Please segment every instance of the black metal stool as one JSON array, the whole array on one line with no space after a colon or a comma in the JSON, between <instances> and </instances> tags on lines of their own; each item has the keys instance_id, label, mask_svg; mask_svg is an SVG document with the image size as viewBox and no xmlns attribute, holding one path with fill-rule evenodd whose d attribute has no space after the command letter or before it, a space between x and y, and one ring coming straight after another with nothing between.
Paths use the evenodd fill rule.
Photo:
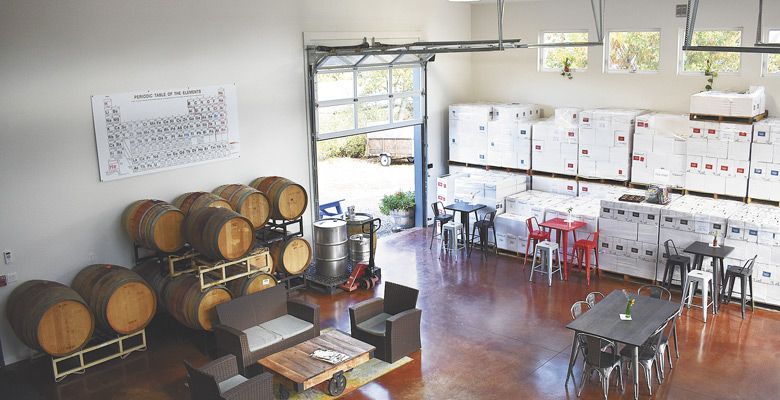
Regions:
<instances>
[{"instance_id":1,"label":"black metal stool","mask_svg":"<svg viewBox=\"0 0 780 400\"><path fill-rule=\"evenodd\" d=\"M440 231L442 231L445 224L453 220L454 216L450 214L447 214L442 203L440 202L436 202L431 204L432 209L434 214L434 222L432 234L431 241L429 248L432 249L432 245L435 237L441 236L441 233L437 234L437 224Z\"/></svg>"},{"instance_id":2,"label":"black metal stool","mask_svg":"<svg viewBox=\"0 0 780 400\"><path fill-rule=\"evenodd\" d=\"M667 257L662 284L667 288L671 287L673 276L676 268L679 267L681 280L681 286L686 282L687 274L691 268L691 261L690 257L679 254L675 244L670 238L664 242L665 252Z\"/></svg>"},{"instance_id":3,"label":"black metal stool","mask_svg":"<svg viewBox=\"0 0 780 400\"><path fill-rule=\"evenodd\" d=\"M749 284L751 303L751 310L754 311L754 297L752 276L753 268L757 255L746 261L742 267L730 266L727 269L723 289L724 293L728 286L728 291L723 297L726 304L730 303L731 298L735 281L738 277L740 279L741 293L741 304L742 320L745 316L746 299L747 295L746 289L746 284Z\"/></svg>"},{"instance_id":4,"label":"black metal stool","mask_svg":"<svg viewBox=\"0 0 780 400\"><path fill-rule=\"evenodd\" d=\"M477 221L473 226L470 239L469 255L470 255L475 243L474 244L475 233L479 231L479 243L482 254L486 256L485 251L485 247L489 245L488 236L489 230L493 230L493 243L495 252L497 255L497 240L494 221L496 213L497 212L493 211L484 215L482 220Z\"/></svg>"}]
</instances>

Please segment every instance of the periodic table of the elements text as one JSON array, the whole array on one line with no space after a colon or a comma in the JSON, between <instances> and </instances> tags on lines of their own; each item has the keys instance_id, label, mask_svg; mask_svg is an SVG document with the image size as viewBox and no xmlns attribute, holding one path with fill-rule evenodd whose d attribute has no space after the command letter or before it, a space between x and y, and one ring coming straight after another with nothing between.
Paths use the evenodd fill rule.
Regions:
<instances>
[{"instance_id":1,"label":"periodic table of the elements text","mask_svg":"<svg viewBox=\"0 0 780 400\"><path fill-rule=\"evenodd\" d=\"M211 161L238 158L239 154L239 141L236 93L235 85L229 84L184 89L92 96L92 104L101 181L105 181L187 166Z\"/></svg>"}]
</instances>

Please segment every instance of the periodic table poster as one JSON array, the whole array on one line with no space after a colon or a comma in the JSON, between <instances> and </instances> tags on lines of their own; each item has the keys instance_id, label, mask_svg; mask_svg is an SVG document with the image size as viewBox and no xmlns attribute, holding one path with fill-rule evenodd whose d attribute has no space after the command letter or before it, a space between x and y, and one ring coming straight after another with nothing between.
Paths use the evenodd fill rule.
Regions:
<instances>
[{"instance_id":1,"label":"periodic table poster","mask_svg":"<svg viewBox=\"0 0 780 400\"><path fill-rule=\"evenodd\" d=\"M212 161L238 158L240 149L237 108L236 88L234 84L219 85L166 90L91 96L101 182L189 166Z\"/></svg>"}]
</instances>

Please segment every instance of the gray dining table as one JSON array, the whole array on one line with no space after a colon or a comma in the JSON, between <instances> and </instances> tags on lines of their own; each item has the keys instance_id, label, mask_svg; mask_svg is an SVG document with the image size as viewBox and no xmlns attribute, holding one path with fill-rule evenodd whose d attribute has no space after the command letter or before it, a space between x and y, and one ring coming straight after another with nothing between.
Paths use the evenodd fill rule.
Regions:
<instances>
[{"instance_id":1,"label":"gray dining table","mask_svg":"<svg viewBox=\"0 0 780 400\"><path fill-rule=\"evenodd\" d=\"M615 290L565 327L575 332L567 375L565 384L568 384L569 378L574 378L573 369L577 348L577 333L584 333L596 336L633 347L634 400L638 398L639 388L639 347L649 339L655 331L676 313L680 310L680 303L657 299L630 293L628 294L636 300L632 310L632 320L624 321L620 319L619 314L624 313L626 308L627 300L622 290Z\"/></svg>"}]
</instances>

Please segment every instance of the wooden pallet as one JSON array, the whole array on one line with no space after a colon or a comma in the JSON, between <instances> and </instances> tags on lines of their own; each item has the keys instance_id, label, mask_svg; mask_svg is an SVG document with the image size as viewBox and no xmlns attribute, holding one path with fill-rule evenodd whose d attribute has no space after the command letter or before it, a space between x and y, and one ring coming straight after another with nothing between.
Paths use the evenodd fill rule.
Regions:
<instances>
[{"instance_id":1,"label":"wooden pallet","mask_svg":"<svg viewBox=\"0 0 780 400\"><path fill-rule=\"evenodd\" d=\"M747 202L747 197L743 197L726 195L722 194L701 192L697 191L693 191L686 189L683 192L684 195L693 195L701 197L705 197L715 199L725 200L729 200L741 202Z\"/></svg>"},{"instance_id":2,"label":"wooden pallet","mask_svg":"<svg viewBox=\"0 0 780 400\"><path fill-rule=\"evenodd\" d=\"M656 280L648 278L629 275L610 271L601 270L602 276L610 277L609 278L638 284L642 285L649 284L656 284L657 282Z\"/></svg>"},{"instance_id":3,"label":"wooden pallet","mask_svg":"<svg viewBox=\"0 0 780 400\"><path fill-rule=\"evenodd\" d=\"M603 184L608 185L613 185L618 186L629 187L629 181L623 181L610 179L598 178L584 177L578 175L575 179L579 182L586 182Z\"/></svg>"},{"instance_id":4,"label":"wooden pallet","mask_svg":"<svg viewBox=\"0 0 780 400\"><path fill-rule=\"evenodd\" d=\"M221 261L213 262L203 259L197 252L192 251L180 256L168 256L169 276L174 277L187 273L192 273L198 276L200 283L201 291L214 286L221 285L227 282L260 272L271 273L273 262L267 248L259 247L252 251L250 255L234 261ZM204 277L211 278L207 281Z\"/></svg>"},{"instance_id":5,"label":"wooden pallet","mask_svg":"<svg viewBox=\"0 0 780 400\"><path fill-rule=\"evenodd\" d=\"M578 176L574 175L562 174L545 172L543 171L533 170L529 170L528 174L530 175L528 176L535 176L555 178L574 180L576 180Z\"/></svg>"},{"instance_id":6,"label":"wooden pallet","mask_svg":"<svg viewBox=\"0 0 780 400\"><path fill-rule=\"evenodd\" d=\"M520 252L516 252L499 248L498 249L497 251L499 255L507 256L513 258L521 259L525 257L525 254ZM530 260L530 255L529 258Z\"/></svg>"},{"instance_id":7,"label":"wooden pallet","mask_svg":"<svg viewBox=\"0 0 780 400\"><path fill-rule=\"evenodd\" d=\"M759 199L748 197L747 199L747 203L752 204L750 203L758 204L762 204L776 206L780 207L780 202L778 201L769 200Z\"/></svg>"},{"instance_id":8,"label":"wooden pallet","mask_svg":"<svg viewBox=\"0 0 780 400\"><path fill-rule=\"evenodd\" d=\"M59 357L52 357L52 364L55 382L59 382L71 374L83 374L88 368L119 358L123 359L133 352L146 350L146 340L145 329L135 333L120 336L82 349L77 352L67 356ZM62 364L72 363L78 360L78 364L74 367L63 369ZM106 350L110 350L110 354L104 355ZM127 341L131 343L128 347ZM136 344L131 344L135 342L139 342ZM93 357L101 357L96 359Z\"/></svg>"},{"instance_id":9,"label":"wooden pallet","mask_svg":"<svg viewBox=\"0 0 780 400\"><path fill-rule=\"evenodd\" d=\"M530 170L528 169L523 169L507 167L486 165L481 165L475 164L465 163L454 161L448 161L448 164L452 166L458 166L489 171L498 171L514 173L521 173L528 174Z\"/></svg>"},{"instance_id":10,"label":"wooden pallet","mask_svg":"<svg viewBox=\"0 0 780 400\"><path fill-rule=\"evenodd\" d=\"M745 124L752 124L756 122L760 121L768 117L768 111L766 111L758 116L750 117L745 117L723 116L719 115L697 114L690 114L690 120L710 122L720 122L724 123Z\"/></svg>"}]
</instances>

